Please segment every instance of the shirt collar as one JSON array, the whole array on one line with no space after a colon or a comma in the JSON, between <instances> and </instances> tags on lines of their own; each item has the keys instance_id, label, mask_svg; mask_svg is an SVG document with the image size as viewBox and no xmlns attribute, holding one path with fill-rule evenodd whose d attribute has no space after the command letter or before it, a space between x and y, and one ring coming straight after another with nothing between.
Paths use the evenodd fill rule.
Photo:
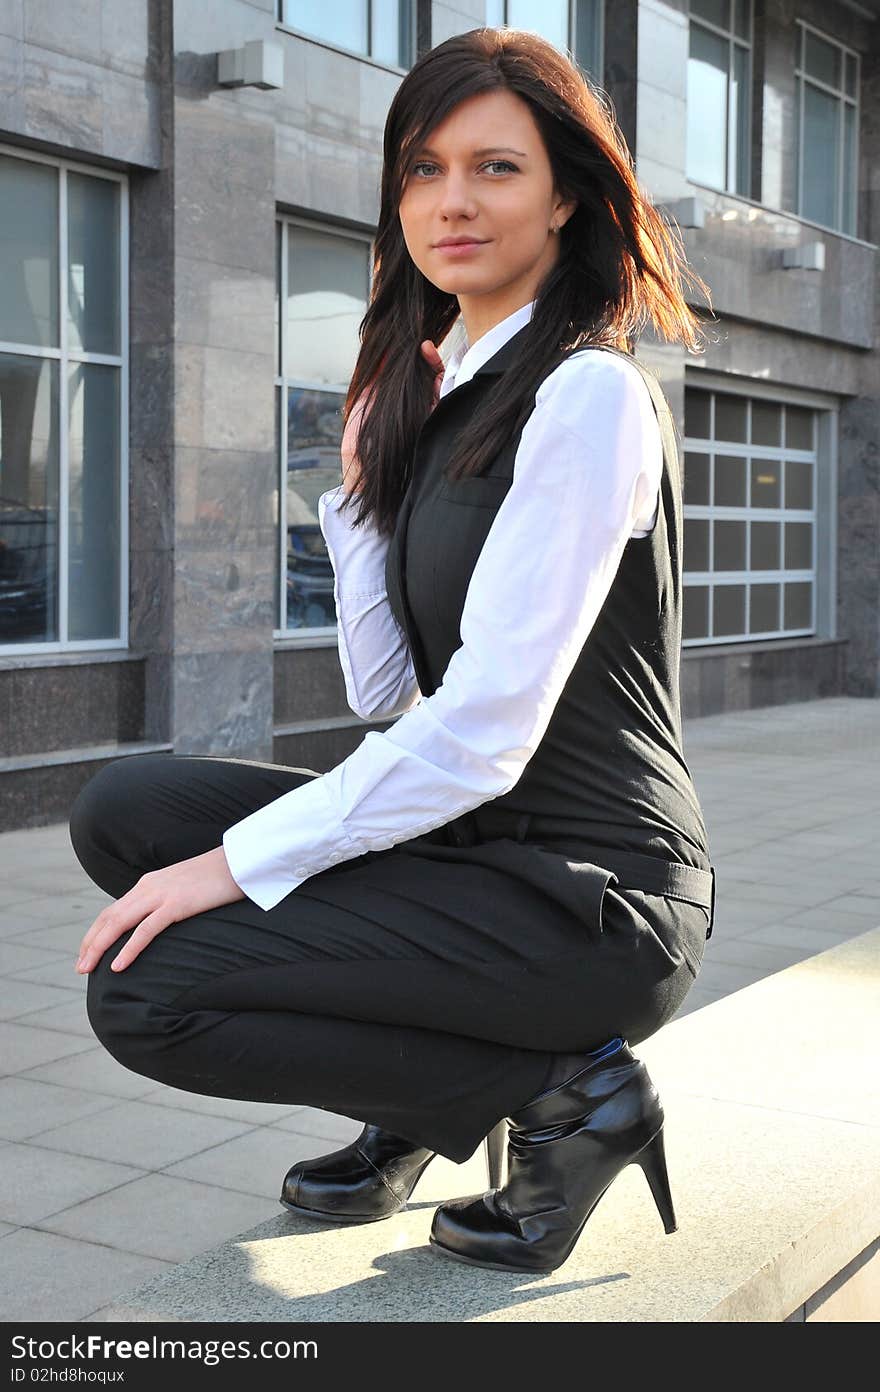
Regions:
<instances>
[{"instance_id":1,"label":"shirt collar","mask_svg":"<svg viewBox=\"0 0 880 1392\"><path fill-rule=\"evenodd\" d=\"M490 359L511 336L531 320L536 298L513 312L476 340L473 345L469 345L462 323L462 338L447 362L439 395L441 399L457 386L471 379L477 369Z\"/></svg>"}]
</instances>

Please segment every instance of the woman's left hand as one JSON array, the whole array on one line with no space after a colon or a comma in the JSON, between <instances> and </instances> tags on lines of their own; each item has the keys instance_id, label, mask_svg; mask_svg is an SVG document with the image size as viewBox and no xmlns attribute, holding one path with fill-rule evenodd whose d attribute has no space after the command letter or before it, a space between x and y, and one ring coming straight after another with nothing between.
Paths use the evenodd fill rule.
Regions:
<instances>
[{"instance_id":1,"label":"woman's left hand","mask_svg":"<svg viewBox=\"0 0 880 1392\"><path fill-rule=\"evenodd\" d=\"M135 930L110 965L117 972L127 967L160 932L177 921L246 898L245 894L232 877L222 845L213 850L155 871L145 873L131 890L102 910L82 940L76 968L80 973L88 973L117 939L131 929Z\"/></svg>"}]
</instances>

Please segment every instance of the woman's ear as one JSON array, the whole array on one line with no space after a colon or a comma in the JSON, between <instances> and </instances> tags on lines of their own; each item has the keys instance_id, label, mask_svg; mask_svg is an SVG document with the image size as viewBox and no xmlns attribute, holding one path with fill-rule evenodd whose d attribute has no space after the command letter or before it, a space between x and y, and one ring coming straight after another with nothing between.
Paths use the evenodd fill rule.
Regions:
<instances>
[{"instance_id":1,"label":"woman's ear","mask_svg":"<svg viewBox=\"0 0 880 1392\"><path fill-rule=\"evenodd\" d=\"M554 222L560 231L579 206L577 200L570 200L558 203L554 211Z\"/></svg>"}]
</instances>

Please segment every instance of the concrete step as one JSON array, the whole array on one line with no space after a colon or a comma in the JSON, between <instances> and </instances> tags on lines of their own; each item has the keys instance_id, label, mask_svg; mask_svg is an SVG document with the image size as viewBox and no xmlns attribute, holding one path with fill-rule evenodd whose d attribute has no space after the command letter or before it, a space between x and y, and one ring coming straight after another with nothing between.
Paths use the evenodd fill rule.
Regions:
<instances>
[{"instance_id":1,"label":"concrete step","mask_svg":"<svg viewBox=\"0 0 880 1392\"><path fill-rule=\"evenodd\" d=\"M599 1202L567 1263L543 1278L476 1268L438 1257L427 1245L433 1209L442 1199L485 1189L482 1149L461 1167L438 1157L427 1170L406 1211L380 1223L334 1227L279 1211L278 1216L152 1280L92 1316L92 1321L537 1321L630 1322L759 1321L876 1319L880 1309L880 1093L876 1081L877 1000L880 983L880 928L873 929L680 1018L638 1047L664 1102L667 1161L679 1230L665 1234L640 1167L627 1166Z\"/></svg>"}]
</instances>

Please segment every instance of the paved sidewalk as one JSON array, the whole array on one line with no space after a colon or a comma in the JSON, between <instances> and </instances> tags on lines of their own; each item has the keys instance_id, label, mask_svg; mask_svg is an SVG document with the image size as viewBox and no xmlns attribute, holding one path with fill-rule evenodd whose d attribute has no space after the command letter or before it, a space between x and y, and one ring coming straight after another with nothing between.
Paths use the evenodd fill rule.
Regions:
<instances>
[{"instance_id":1,"label":"paved sidewalk","mask_svg":"<svg viewBox=\"0 0 880 1392\"><path fill-rule=\"evenodd\" d=\"M225 1101L166 1088L121 1067L95 1042L84 1012L85 980L74 972L73 959L83 933L107 899L80 871L63 825L0 835L0 1308L1 1320L84 1320L151 1276L279 1213L277 1198L281 1177L294 1160L324 1153L354 1138L361 1124L311 1109ZM684 749L706 814L718 877L716 924L699 977L680 1013L694 1009L880 924L880 701L838 698L688 721Z\"/></svg>"}]
</instances>

